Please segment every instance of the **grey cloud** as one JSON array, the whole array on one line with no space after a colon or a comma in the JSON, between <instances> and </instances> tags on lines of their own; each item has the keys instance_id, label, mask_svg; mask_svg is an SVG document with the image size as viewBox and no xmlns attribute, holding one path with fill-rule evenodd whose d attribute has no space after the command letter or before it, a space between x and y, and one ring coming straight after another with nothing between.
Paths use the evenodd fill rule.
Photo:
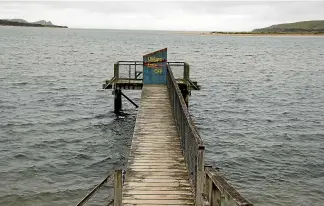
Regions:
<instances>
[{"instance_id":1,"label":"grey cloud","mask_svg":"<svg viewBox=\"0 0 324 206\"><path fill-rule=\"evenodd\" d=\"M215 2L207 1L185 2L181 1L175 2L145 1L135 2L130 2L0 2L0 18L8 18L10 14L18 15L20 11L25 14L24 18L36 18L43 19L43 17L37 15L51 14L49 20L66 24L69 26L82 26L91 28L95 27L106 28L116 28L116 24L127 28L150 29L150 24L143 22L148 20L160 23L163 29L194 29L196 28L210 30L250 30L256 27L262 27L277 23L319 19L324 19L324 12L322 12L324 6L324 2L269 2L271 1L257 2L227 1ZM81 19L85 20L89 17L94 18L101 17L94 25L90 25L91 21L87 21L88 25L82 25L75 20ZM72 18L68 12L62 12L67 9L78 10L75 15L81 15L79 18L75 16ZM54 13L60 13L57 15L68 15L56 17ZM119 20L122 24L117 24ZM169 22L165 24L164 20ZM200 20L205 21L200 23Z\"/></svg>"}]
</instances>

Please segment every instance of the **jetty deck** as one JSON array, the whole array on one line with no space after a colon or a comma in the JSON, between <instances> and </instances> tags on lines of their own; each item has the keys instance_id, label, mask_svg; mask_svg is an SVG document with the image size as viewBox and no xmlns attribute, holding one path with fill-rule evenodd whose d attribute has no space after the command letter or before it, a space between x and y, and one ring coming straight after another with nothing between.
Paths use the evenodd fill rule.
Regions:
<instances>
[{"instance_id":1,"label":"jetty deck","mask_svg":"<svg viewBox=\"0 0 324 206\"><path fill-rule=\"evenodd\" d=\"M128 161L128 167L126 173L126 177L123 188L123 205L194 205L194 195L192 191L187 170L180 146L180 141L172 112L168 90L166 85L144 85L142 92L140 105L137 116L136 121L130 154Z\"/></svg>"}]
</instances>

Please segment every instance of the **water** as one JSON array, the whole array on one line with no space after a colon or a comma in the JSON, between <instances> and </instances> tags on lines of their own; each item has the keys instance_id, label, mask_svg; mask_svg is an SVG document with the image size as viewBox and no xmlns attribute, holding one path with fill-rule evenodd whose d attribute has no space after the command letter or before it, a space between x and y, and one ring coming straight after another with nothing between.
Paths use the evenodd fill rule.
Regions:
<instances>
[{"instance_id":1,"label":"water","mask_svg":"<svg viewBox=\"0 0 324 206\"><path fill-rule=\"evenodd\" d=\"M113 63L118 60L141 60L143 54L168 46L170 61L185 61L191 64L191 77L199 82L202 87L202 91L193 91L190 100L190 109L207 149L206 159L208 163L218 168L232 184L256 205L321 205L324 200L323 186L324 182L324 130L324 91L324 37L224 37L170 34L163 32L89 30L0 27L0 205L37 205L41 206L64 205L75 205L93 186L101 181L107 173L124 165L137 112L130 103L124 102L124 107L130 115L118 118L112 113L113 105L113 98L110 91L101 89L104 80L112 77ZM108 199L112 188L106 187L102 193L96 197L92 204L99 205ZM127 95L139 102L140 95L139 91L127 91Z\"/></svg>"}]
</instances>

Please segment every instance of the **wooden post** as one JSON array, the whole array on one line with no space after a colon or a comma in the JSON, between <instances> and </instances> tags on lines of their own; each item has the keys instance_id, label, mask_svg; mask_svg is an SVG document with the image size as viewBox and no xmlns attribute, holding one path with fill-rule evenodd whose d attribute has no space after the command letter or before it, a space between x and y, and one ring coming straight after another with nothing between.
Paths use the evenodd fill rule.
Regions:
<instances>
[{"instance_id":1,"label":"wooden post","mask_svg":"<svg viewBox=\"0 0 324 206\"><path fill-rule=\"evenodd\" d=\"M190 67L188 63L184 63L184 75L183 73L184 80L186 83L187 85L188 83L189 77Z\"/></svg>"},{"instance_id":2,"label":"wooden post","mask_svg":"<svg viewBox=\"0 0 324 206\"><path fill-rule=\"evenodd\" d=\"M212 195L213 185L212 178L208 176L206 176L205 186L206 188L205 193L209 202L212 202Z\"/></svg>"},{"instance_id":3,"label":"wooden post","mask_svg":"<svg viewBox=\"0 0 324 206\"><path fill-rule=\"evenodd\" d=\"M116 88L114 92L114 113L118 114L122 108L122 98L121 89Z\"/></svg>"},{"instance_id":4,"label":"wooden post","mask_svg":"<svg viewBox=\"0 0 324 206\"><path fill-rule=\"evenodd\" d=\"M137 64L135 60L135 68L134 79L137 79Z\"/></svg>"},{"instance_id":5,"label":"wooden post","mask_svg":"<svg viewBox=\"0 0 324 206\"><path fill-rule=\"evenodd\" d=\"M191 87L190 86L189 79L190 67L188 63L184 63L184 80L186 87L186 91L185 95L184 93L182 93L187 106L188 108L189 102L189 96Z\"/></svg>"},{"instance_id":6,"label":"wooden post","mask_svg":"<svg viewBox=\"0 0 324 206\"><path fill-rule=\"evenodd\" d=\"M201 144L198 148L197 165L197 169L196 186L196 206L203 206L204 200L203 201L204 183L205 179L204 162L204 146L201 146Z\"/></svg>"},{"instance_id":7,"label":"wooden post","mask_svg":"<svg viewBox=\"0 0 324 206\"><path fill-rule=\"evenodd\" d=\"M122 206L122 170L116 170L114 176L114 206Z\"/></svg>"},{"instance_id":8,"label":"wooden post","mask_svg":"<svg viewBox=\"0 0 324 206\"><path fill-rule=\"evenodd\" d=\"M130 84L131 76L131 65L129 65L129 76L128 80L129 78L129 82Z\"/></svg>"},{"instance_id":9,"label":"wooden post","mask_svg":"<svg viewBox=\"0 0 324 206\"><path fill-rule=\"evenodd\" d=\"M189 97L189 93L188 88L189 88L187 85L186 89L182 89L181 92L187 107L188 109Z\"/></svg>"},{"instance_id":10,"label":"wooden post","mask_svg":"<svg viewBox=\"0 0 324 206\"><path fill-rule=\"evenodd\" d=\"M212 206L220 206L221 202L220 204L220 195L221 195L219 190L218 189L215 185L212 185L211 200L210 199L211 205Z\"/></svg>"},{"instance_id":11,"label":"wooden post","mask_svg":"<svg viewBox=\"0 0 324 206\"><path fill-rule=\"evenodd\" d=\"M220 206L225 206L225 197L222 193L221 195L220 200Z\"/></svg>"},{"instance_id":12,"label":"wooden post","mask_svg":"<svg viewBox=\"0 0 324 206\"><path fill-rule=\"evenodd\" d=\"M119 77L119 63L118 62L114 64L114 76L116 79L117 81Z\"/></svg>"}]
</instances>

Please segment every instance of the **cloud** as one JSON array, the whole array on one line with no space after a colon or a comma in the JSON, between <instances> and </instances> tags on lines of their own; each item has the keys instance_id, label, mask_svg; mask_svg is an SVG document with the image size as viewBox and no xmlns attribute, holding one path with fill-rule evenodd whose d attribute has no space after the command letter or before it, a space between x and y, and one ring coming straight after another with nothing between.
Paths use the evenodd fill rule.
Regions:
<instances>
[{"instance_id":1,"label":"cloud","mask_svg":"<svg viewBox=\"0 0 324 206\"><path fill-rule=\"evenodd\" d=\"M49 2L45 1L39 2L13 2L0 2L0 18L21 18L31 21L35 21L43 19L49 20L58 25L66 25L73 28L91 28L114 29L131 29L164 30L199 30L208 31L212 30L223 31L248 31L256 28L268 26L274 24L306 20L324 19L324 14L321 9L324 8L324 2L279 2L267 1L263 2L221 1L203 1L189 2L179 1L175 2L165 1L144 1L138 2L130 1L112 2L76 2L72 1L66 2Z\"/></svg>"}]
</instances>

